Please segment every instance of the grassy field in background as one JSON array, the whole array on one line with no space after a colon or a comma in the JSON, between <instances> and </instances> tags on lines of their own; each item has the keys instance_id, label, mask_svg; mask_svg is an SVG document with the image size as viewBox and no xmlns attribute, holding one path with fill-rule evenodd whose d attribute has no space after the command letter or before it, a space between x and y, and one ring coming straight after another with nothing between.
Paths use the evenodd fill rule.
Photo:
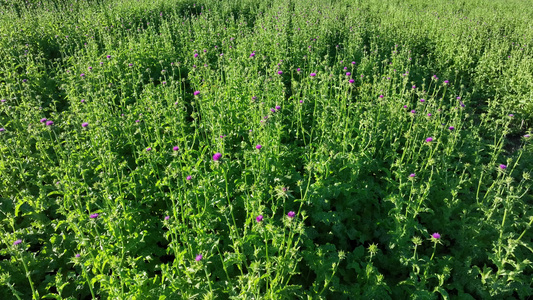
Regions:
<instances>
[{"instance_id":1,"label":"grassy field in background","mask_svg":"<svg viewBox=\"0 0 533 300\"><path fill-rule=\"evenodd\" d=\"M238 0L228 1L150 0L0 1L0 299L528 299L533 296L533 199L531 174L533 162L533 7L526 1L340 0Z\"/></svg>"}]
</instances>

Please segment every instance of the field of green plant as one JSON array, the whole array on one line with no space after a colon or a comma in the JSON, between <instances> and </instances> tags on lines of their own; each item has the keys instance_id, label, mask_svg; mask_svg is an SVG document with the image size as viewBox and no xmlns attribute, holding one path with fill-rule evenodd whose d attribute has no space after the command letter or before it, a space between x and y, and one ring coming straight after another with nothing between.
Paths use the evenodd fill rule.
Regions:
<instances>
[{"instance_id":1,"label":"field of green plant","mask_svg":"<svg viewBox=\"0 0 533 300\"><path fill-rule=\"evenodd\" d=\"M22 1L0 0L0 299L528 299L533 296L533 198L531 173L533 164L533 6L522 0L427 1L423 0L226 0L34 0Z\"/></svg>"}]
</instances>

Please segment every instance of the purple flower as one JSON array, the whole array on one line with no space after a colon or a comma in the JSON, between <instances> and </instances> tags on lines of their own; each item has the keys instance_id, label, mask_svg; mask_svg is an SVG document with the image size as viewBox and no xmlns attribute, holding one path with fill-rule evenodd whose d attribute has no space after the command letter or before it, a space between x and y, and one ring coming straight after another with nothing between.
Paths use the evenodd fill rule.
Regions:
<instances>
[{"instance_id":1,"label":"purple flower","mask_svg":"<svg viewBox=\"0 0 533 300\"><path fill-rule=\"evenodd\" d=\"M21 239L17 239L13 244L15 246L23 242L22 241Z\"/></svg>"},{"instance_id":2,"label":"purple flower","mask_svg":"<svg viewBox=\"0 0 533 300\"><path fill-rule=\"evenodd\" d=\"M189 174L186 178L187 181L190 181L192 178L191 174L190 176Z\"/></svg>"},{"instance_id":3,"label":"purple flower","mask_svg":"<svg viewBox=\"0 0 533 300\"><path fill-rule=\"evenodd\" d=\"M75 257L78 258L82 255L79 254L76 254Z\"/></svg>"},{"instance_id":4,"label":"purple flower","mask_svg":"<svg viewBox=\"0 0 533 300\"><path fill-rule=\"evenodd\" d=\"M95 219L100 215L97 213L93 213L95 214L91 214L90 217L91 219Z\"/></svg>"},{"instance_id":5,"label":"purple flower","mask_svg":"<svg viewBox=\"0 0 533 300\"><path fill-rule=\"evenodd\" d=\"M416 176L415 173L411 173L409 176L409 177L414 178Z\"/></svg>"},{"instance_id":6,"label":"purple flower","mask_svg":"<svg viewBox=\"0 0 533 300\"><path fill-rule=\"evenodd\" d=\"M107 55L107 59L110 59L111 57L111 55Z\"/></svg>"},{"instance_id":7,"label":"purple flower","mask_svg":"<svg viewBox=\"0 0 533 300\"><path fill-rule=\"evenodd\" d=\"M90 67L89 65L88 70L91 71L92 69L91 65Z\"/></svg>"},{"instance_id":8,"label":"purple flower","mask_svg":"<svg viewBox=\"0 0 533 300\"><path fill-rule=\"evenodd\" d=\"M503 164L500 164L499 166L501 170L502 168L502 170L507 168L507 166Z\"/></svg>"},{"instance_id":9,"label":"purple flower","mask_svg":"<svg viewBox=\"0 0 533 300\"><path fill-rule=\"evenodd\" d=\"M84 103L85 101L85 99L81 99L81 103Z\"/></svg>"},{"instance_id":10,"label":"purple flower","mask_svg":"<svg viewBox=\"0 0 533 300\"><path fill-rule=\"evenodd\" d=\"M198 254L195 258L195 259L198 263L201 259L202 261L203 256L200 254Z\"/></svg>"},{"instance_id":11,"label":"purple flower","mask_svg":"<svg viewBox=\"0 0 533 300\"><path fill-rule=\"evenodd\" d=\"M346 72L346 76L351 76L351 72Z\"/></svg>"},{"instance_id":12,"label":"purple flower","mask_svg":"<svg viewBox=\"0 0 533 300\"><path fill-rule=\"evenodd\" d=\"M164 220L169 220L170 216L166 215L168 216L165 216Z\"/></svg>"},{"instance_id":13,"label":"purple flower","mask_svg":"<svg viewBox=\"0 0 533 300\"><path fill-rule=\"evenodd\" d=\"M445 79L444 84L448 84L449 82L450 81L446 80Z\"/></svg>"},{"instance_id":14,"label":"purple flower","mask_svg":"<svg viewBox=\"0 0 533 300\"><path fill-rule=\"evenodd\" d=\"M131 63L129 63L128 66L131 67L134 65Z\"/></svg>"},{"instance_id":15,"label":"purple flower","mask_svg":"<svg viewBox=\"0 0 533 300\"><path fill-rule=\"evenodd\" d=\"M217 152L217 153L214 154L212 158L214 161L218 161L222 156L222 154Z\"/></svg>"},{"instance_id":16,"label":"purple flower","mask_svg":"<svg viewBox=\"0 0 533 300\"><path fill-rule=\"evenodd\" d=\"M352 61L352 65L355 65L357 63L354 61Z\"/></svg>"},{"instance_id":17,"label":"purple flower","mask_svg":"<svg viewBox=\"0 0 533 300\"><path fill-rule=\"evenodd\" d=\"M416 113L416 110L411 110L411 113L414 114Z\"/></svg>"},{"instance_id":18,"label":"purple flower","mask_svg":"<svg viewBox=\"0 0 533 300\"><path fill-rule=\"evenodd\" d=\"M428 113L427 116L430 117L433 115L430 113Z\"/></svg>"},{"instance_id":19,"label":"purple flower","mask_svg":"<svg viewBox=\"0 0 533 300\"><path fill-rule=\"evenodd\" d=\"M316 73L310 73L310 77L315 77L316 75Z\"/></svg>"},{"instance_id":20,"label":"purple flower","mask_svg":"<svg viewBox=\"0 0 533 300\"><path fill-rule=\"evenodd\" d=\"M431 235L432 238L437 240L441 238L441 235L438 233L436 232Z\"/></svg>"},{"instance_id":21,"label":"purple flower","mask_svg":"<svg viewBox=\"0 0 533 300\"><path fill-rule=\"evenodd\" d=\"M408 108L408 106L406 105L404 105L403 108Z\"/></svg>"},{"instance_id":22,"label":"purple flower","mask_svg":"<svg viewBox=\"0 0 533 300\"><path fill-rule=\"evenodd\" d=\"M83 122L85 123L82 123L82 127L87 127L89 124L87 122Z\"/></svg>"},{"instance_id":23,"label":"purple flower","mask_svg":"<svg viewBox=\"0 0 533 300\"><path fill-rule=\"evenodd\" d=\"M514 114L510 114L507 116L511 117L514 117Z\"/></svg>"},{"instance_id":24,"label":"purple flower","mask_svg":"<svg viewBox=\"0 0 533 300\"><path fill-rule=\"evenodd\" d=\"M303 100L300 100L299 103L303 103Z\"/></svg>"},{"instance_id":25,"label":"purple flower","mask_svg":"<svg viewBox=\"0 0 533 300\"><path fill-rule=\"evenodd\" d=\"M414 85L413 84L412 89L416 89L416 85Z\"/></svg>"},{"instance_id":26,"label":"purple flower","mask_svg":"<svg viewBox=\"0 0 533 300\"><path fill-rule=\"evenodd\" d=\"M179 149L179 147L178 146L174 146L173 149L173 151L178 151Z\"/></svg>"},{"instance_id":27,"label":"purple flower","mask_svg":"<svg viewBox=\"0 0 533 300\"><path fill-rule=\"evenodd\" d=\"M270 112L275 112L277 111L273 108L269 109L272 111Z\"/></svg>"},{"instance_id":28,"label":"purple flower","mask_svg":"<svg viewBox=\"0 0 533 300\"><path fill-rule=\"evenodd\" d=\"M258 222L258 223L262 221L263 220L263 216L262 215L258 215L256 218L256 222Z\"/></svg>"},{"instance_id":29,"label":"purple flower","mask_svg":"<svg viewBox=\"0 0 533 300\"><path fill-rule=\"evenodd\" d=\"M384 98L384 95L380 95L379 98Z\"/></svg>"},{"instance_id":30,"label":"purple flower","mask_svg":"<svg viewBox=\"0 0 533 300\"><path fill-rule=\"evenodd\" d=\"M139 120L134 121L137 123L138 123L141 121Z\"/></svg>"},{"instance_id":31,"label":"purple flower","mask_svg":"<svg viewBox=\"0 0 533 300\"><path fill-rule=\"evenodd\" d=\"M299 68L297 68L297 72L301 72L301 69Z\"/></svg>"},{"instance_id":32,"label":"purple flower","mask_svg":"<svg viewBox=\"0 0 533 300\"><path fill-rule=\"evenodd\" d=\"M200 91L196 91L192 94L194 94L194 96L198 96L200 93Z\"/></svg>"},{"instance_id":33,"label":"purple flower","mask_svg":"<svg viewBox=\"0 0 533 300\"><path fill-rule=\"evenodd\" d=\"M42 118L40 121L42 123L44 123L48 120L46 118Z\"/></svg>"},{"instance_id":34,"label":"purple flower","mask_svg":"<svg viewBox=\"0 0 533 300\"><path fill-rule=\"evenodd\" d=\"M50 126L54 124L54 122L50 120L46 122L46 126Z\"/></svg>"},{"instance_id":35,"label":"purple flower","mask_svg":"<svg viewBox=\"0 0 533 300\"><path fill-rule=\"evenodd\" d=\"M252 59L255 55L255 53L251 53L250 56Z\"/></svg>"},{"instance_id":36,"label":"purple flower","mask_svg":"<svg viewBox=\"0 0 533 300\"><path fill-rule=\"evenodd\" d=\"M84 73L81 73L80 76L81 77L83 78L85 75Z\"/></svg>"},{"instance_id":37,"label":"purple flower","mask_svg":"<svg viewBox=\"0 0 533 300\"><path fill-rule=\"evenodd\" d=\"M258 144L254 147L259 150L262 148L262 145Z\"/></svg>"},{"instance_id":38,"label":"purple flower","mask_svg":"<svg viewBox=\"0 0 533 300\"><path fill-rule=\"evenodd\" d=\"M421 103L425 102L425 99L420 99L420 102L423 102Z\"/></svg>"},{"instance_id":39,"label":"purple flower","mask_svg":"<svg viewBox=\"0 0 533 300\"><path fill-rule=\"evenodd\" d=\"M428 142L428 143L433 141L433 138L432 137L428 137L428 139L427 137L425 141Z\"/></svg>"},{"instance_id":40,"label":"purple flower","mask_svg":"<svg viewBox=\"0 0 533 300\"><path fill-rule=\"evenodd\" d=\"M151 151L152 149L153 148L150 147L146 148L146 151Z\"/></svg>"},{"instance_id":41,"label":"purple flower","mask_svg":"<svg viewBox=\"0 0 533 300\"><path fill-rule=\"evenodd\" d=\"M288 217L291 218L295 217L295 212L293 211L289 211L287 214Z\"/></svg>"},{"instance_id":42,"label":"purple flower","mask_svg":"<svg viewBox=\"0 0 533 300\"><path fill-rule=\"evenodd\" d=\"M526 138L529 138L530 136L531 135L527 134L522 137Z\"/></svg>"},{"instance_id":43,"label":"purple flower","mask_svg":"<svg viewBox=\"0 0 533 300\"><path fill-rule=\"evenodd\" d=\"M454 126L450 126L448 129L451 131L452 131L456 128Z\"/></svg>"},{"instance_id":44,"label":"purple flower","mask_svg":"<svg viewBox=\"0 0 533 300\"><path fill-rule=\"evenodd\" d=\"M354 83L356 81L354 79L350 79L349 82L350 83Z\"/></svg>"},{"instance_id":45,"label":"purple flower","mask_svg":"<svg viewBox=\"0 0 533 300\"><path fill-rule=\"evenodd\" d=\"M277 105L275 107L276 110L280 110L281 108L281 106Z\"/></svg>"},{"instance_id":46,"label":"purple flower","mask_svg":"<svg viewBox=\"0 0 533 300\"><path fill-rule=\"evenodd\" d=\"M277 72L279 74L277 75L282 75L283 73L281 70Z\"/></svg>"},{"instance_id":47,"label":"purple flower","mask_svg":"<svg viewBox=\"0 0 533 300\"><path fill-rule=\"evenodd\" d=\"M194 58L197 58L198 57L198 53L194 53L193 57L194 55Z\"/></svg>"}]
</instances>

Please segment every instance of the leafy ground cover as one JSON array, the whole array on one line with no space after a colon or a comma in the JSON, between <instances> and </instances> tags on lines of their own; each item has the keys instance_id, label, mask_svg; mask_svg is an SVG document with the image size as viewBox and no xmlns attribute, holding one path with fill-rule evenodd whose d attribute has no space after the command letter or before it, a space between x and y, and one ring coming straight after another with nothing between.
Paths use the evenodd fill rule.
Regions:
<instances>
[{"instance_id":1,"label":"leafy ground cover","mask_svg":"<svg viewBox=\"0 0 533 300\"><path fill-rule=\"evenodd\" d=\"M352 1L248 0L230 1L140 0L0 1L0 299L289 299L526 299L533 295L532 195L531 190L533 99L533 9L523 1Z\"/></svg>"}]
</instances>

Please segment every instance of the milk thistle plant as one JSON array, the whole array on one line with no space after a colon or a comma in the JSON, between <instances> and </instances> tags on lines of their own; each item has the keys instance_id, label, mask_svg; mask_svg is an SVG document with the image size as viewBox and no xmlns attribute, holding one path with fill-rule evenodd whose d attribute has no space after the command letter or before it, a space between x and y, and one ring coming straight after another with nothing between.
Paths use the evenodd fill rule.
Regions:
<instances>
[{"instance_id":1,"label":"milk thistle plant","mask_svg":"<svg viewBox=\"0 0 533 300\"><path fill-rule=\"evenodd\" d=\"M412 297L426 299L527 299L533 295L531 180L533 105L533 37L531 33L533 8L523 1L507 0L455 2L436 0L429 9L423 0L313 1L224 1L136 0L0 1L0 288L0 299L401 299Z\"/></svg>"}]
</instances>

